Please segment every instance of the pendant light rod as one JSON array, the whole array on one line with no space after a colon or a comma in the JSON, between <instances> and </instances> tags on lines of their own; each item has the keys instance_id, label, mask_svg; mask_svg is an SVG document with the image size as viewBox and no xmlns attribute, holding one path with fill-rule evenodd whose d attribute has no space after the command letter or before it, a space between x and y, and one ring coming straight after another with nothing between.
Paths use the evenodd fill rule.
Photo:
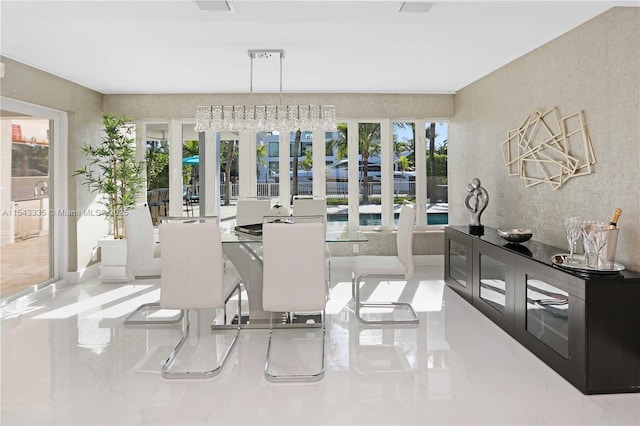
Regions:
<instances>
[{"instance_id":1,"label":"pendant light rod","mask_svg":"<svg viewBox=\"0 0 640 426\"><path fill-rule=\"evenodd\" d=\"M284 50L280 55L279 63L280 79L280 84L279 88L280 98L279 103L280 101L280 105L282 105L283 91L283 72L282 67L283 69L283 64Z\"/></svg>"}]
</instances>

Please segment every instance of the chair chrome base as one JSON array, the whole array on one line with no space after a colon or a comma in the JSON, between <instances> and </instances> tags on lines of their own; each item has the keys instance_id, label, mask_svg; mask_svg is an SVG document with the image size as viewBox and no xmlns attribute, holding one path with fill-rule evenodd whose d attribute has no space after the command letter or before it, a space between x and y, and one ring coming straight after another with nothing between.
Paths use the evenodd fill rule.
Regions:
<instances>
[{"instance_id":1,"label":"chair chrome base","mask_svg":"<svg viewBox=\"0 0 640 426\"><path fill-rule=\"evenodd\" d=\"M325 374L325 355L326 333L326 328L325 313L323 310L321 314L322 334L322 367L319 372L308 374L299 374L279 375L269 373L270 367L270 357L272 342L273 328L283 328L285 327L270 326L269 339L267 351L267 357L264 370L265 379L270 382L275 383L285 383L316 382L322 380ZM300 325L295 328L317 328L317 325L313 324L289 324L289 326L294 325Z\"/></svg>"},{"instance_id":2,"label":"chair chrome base","mask_svg":"<svg viewBox=\"0 0 640 426\"><path fill-rule=\"evenodd\" d=\"M410 303L402 302L360 302L360 284L365 278L388 279L405 279L405 276L385 275L363 275L356 278L353 274L352 279L353 292L355 304L355 311L357 319L364 324L375 325L417 325L419 322L419 318ZM405 320L368 320L362 317L361 312L362 308L381 308L379 307L390 308L402 308L407 309L410 315L410 318Z\"/></svg>"},{"instance_id":3,"label":"chair chrome base","mask_svg":"<svg viewBox=\"0 0 640 426\"><path fill-rule=\"evenodd\" d=\"M160 309L160 302L153 302L141 305L125 317L123 320L124 325L161 325L176 324L182 321L185 311L181 309L178 316L171 319L145 320L138 320L134 319L137 315L146 310L153 308Z\"/></svg>"},{"instance_id":4,"label":"chair chrome base","mask_svg":"<svg viewBox=\"0 0 640 426\"><path fill-rule=\"evenodd\" d=\"M238 340L241 329L239 325L233 327L237 330L234 338L224 355L221 362L212 370L202 371L194 371L172 372L170 370L179 352L189 337L190 331L189 309L185 316L185 325L182 338L167 359L161 369L161 376L166 379L206 379L211 378L219 374L227 361L228 357ZM238 283L234 289L238 294L238 313L241 317L241 283ZM225 306L226 303L234 293L233 291L225 301ZM226 308L225 310L225 319L226 317Z\"/></svg>"}]
</instances>

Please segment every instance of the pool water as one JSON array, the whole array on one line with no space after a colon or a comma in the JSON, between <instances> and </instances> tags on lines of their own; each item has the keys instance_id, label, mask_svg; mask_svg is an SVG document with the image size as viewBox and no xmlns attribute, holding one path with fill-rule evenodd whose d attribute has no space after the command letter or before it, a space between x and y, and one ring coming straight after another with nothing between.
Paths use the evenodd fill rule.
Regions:
<instances>
[{"instance_id":1,"label":"pool water","mask_svg":"<svg viewBox=\"0 0 640 426\"><path fill-rule=\"evenodd\" d=\"M381 224L381 215L377 213L361 213L359 217L361 226L373 226ZM448 224L448 213L427 213L427 225L441 225ZM335 221L333 222L347 221L349 217L345 214L329 214L327 220L330 222ZM395 223L397 223L399 218L399 213L395 213L394 217L395 219Z\"/></svg>"},{"instance_id":2,"label":"pool water","mask_svg":"<svg viewBox=\"0 0 640 426\"><path fill-rule=\"evenodd\" d=\"M428 213L427 216L427 224L430 225L441 225L448 224L448 213Z\"/></svg>"}]
</instances>

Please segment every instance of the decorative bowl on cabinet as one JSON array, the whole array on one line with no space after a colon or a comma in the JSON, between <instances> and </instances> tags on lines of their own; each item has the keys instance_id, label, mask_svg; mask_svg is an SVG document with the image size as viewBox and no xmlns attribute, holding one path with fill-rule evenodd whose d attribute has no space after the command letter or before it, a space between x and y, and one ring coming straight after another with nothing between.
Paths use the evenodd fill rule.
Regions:
<instances>
[{"instance_id":1,"label":"decorative bowl on cabinet","mask_svg":"<svg viewBox=\"0 0 640 426\"><path fill-rule=\"evenodd\" d=\"M497 229L498 234L504 239L512 243L519 243L527 241L532 238L532 233L530 229L520 228L514 228L512 229Z\"/></svg>"}]
</instances>

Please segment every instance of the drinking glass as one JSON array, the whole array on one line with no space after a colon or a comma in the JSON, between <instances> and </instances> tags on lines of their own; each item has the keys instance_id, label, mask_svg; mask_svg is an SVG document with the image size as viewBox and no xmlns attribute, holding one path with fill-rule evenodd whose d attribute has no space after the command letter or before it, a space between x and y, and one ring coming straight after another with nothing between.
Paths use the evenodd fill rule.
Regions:
<instances>
[{"instance_id":1,"label":"drinking glass","mask_svg":"<svg viewBox=\"0 0 640 426\"><path fill-rule=\"evenodd\" d=\"M565 218L565 227L566 237L569 244L570 255L566 262L572 264L580 262L575 260L574 259L574 255L576 243L581 233L582 227L582 223L579 217L575 216Z\"/></svg>"},{"instance_id":2,"label":"drinking glass","mask_svg":"<svg viewBox=\"0 0 640 426\"><path fill-rule=\"evenodd\" d=\"M582 231L585 253L585 262L586 266L598 269L598 260L602 249L606 243L606 240L604 234L607 229L607 224L602 222L590 221L583 221Z\"/></svg>"}]
</instances>

